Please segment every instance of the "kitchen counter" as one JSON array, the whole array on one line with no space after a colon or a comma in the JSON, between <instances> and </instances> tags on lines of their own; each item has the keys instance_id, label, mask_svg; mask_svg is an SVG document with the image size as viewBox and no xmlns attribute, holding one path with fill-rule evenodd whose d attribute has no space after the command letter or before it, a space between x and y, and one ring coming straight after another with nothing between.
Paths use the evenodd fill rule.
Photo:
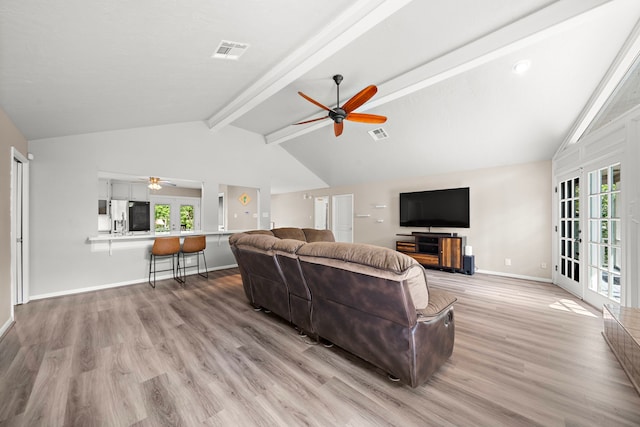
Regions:
<instances>
[{"instance_id":1,"label":"kitchen counter","mask_svg":"<svg viewBox=\"0 0 640 427\"><path fill-rule=\"evenodd\" d=\"M87 237L87 242L92 244L92 245L104 243L108 243L109 247L109 254L112 255L112 245L121 242L151 241L158 237L179 236L177 237L183 238L187 236L202 235L206 235L208 240L217 236L217 243L220 247L222 237L244 231L245 230L228 230L224 231L200 231L157 233L153 232L147 233L111 234L107 233Z\"/></svg>"}]
</instances>

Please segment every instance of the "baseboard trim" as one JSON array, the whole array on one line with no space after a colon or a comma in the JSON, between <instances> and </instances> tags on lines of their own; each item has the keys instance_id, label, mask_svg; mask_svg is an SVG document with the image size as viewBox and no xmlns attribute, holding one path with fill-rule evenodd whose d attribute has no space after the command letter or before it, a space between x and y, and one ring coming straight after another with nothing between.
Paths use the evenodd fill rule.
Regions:
<instances>
[{"instance_id":1,"label":"baseboard trim","mask_svg":"<svg viewBox=\"0 0 640 427\"><path fill-rule=\"evenodd\" d=\"M516 279L520 279L533 281L546 283L553 284L552 279L532 276L514 274L501 272L483 270L479 269L475 272L479 273Z\"/></svg>"},{"instance_id":2,"label":"baseboard trim","mask_svg":"<svg viewBox=\"0 0 640 427\"><path fill-rule=\"evenodd\" d=\"M5 335L8 331L14 324L16 322L11 318L7 320L7 321L0 329L0 341L2 341Z\"/></svg>"},{"instance_id":3,"label":"baseboard trim","mask_svg":"<svg viewBox=\"0 0 640 427\"><path fill-rule=\"evenodd\" d=\"M89 292L125 286L128 286L148 282L148 277L128 281L112 283L108 284L62 291L36 295L30 295L30 301L57 297ZM237 267L236 263L231 265L221 266L209 268L206 270L209 272ZM156 280L163 280L172 278L172 274L164 274L162 275L157 275ZM186 275L188 276L198 274L194 271Z\"/></svg>"}]
</instances>

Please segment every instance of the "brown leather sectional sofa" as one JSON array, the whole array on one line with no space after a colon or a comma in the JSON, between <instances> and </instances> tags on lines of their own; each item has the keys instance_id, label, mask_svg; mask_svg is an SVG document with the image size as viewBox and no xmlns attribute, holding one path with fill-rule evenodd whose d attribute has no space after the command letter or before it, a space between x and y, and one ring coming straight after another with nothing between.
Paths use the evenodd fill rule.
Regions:
<instances>
[{"instance_id":1,"label":"brown leather sectional sofa","mask_svg":"<svg viewBox=\"0 0 640 427\"><path fill-rule=\"evenodd\" d=\"M370 245L335 242L332 232L326 230L282 228L270 230L259 230L231 235L229 241L241 273L245 294L253 306L269 310L290 322L309 335L329 341L382 369L405 384L415 387L425 382L452 354L455 334L453 310L454 297L443 291L428 288L425 270L414 259L390 249Z\"/></svg>"}]
</instances>

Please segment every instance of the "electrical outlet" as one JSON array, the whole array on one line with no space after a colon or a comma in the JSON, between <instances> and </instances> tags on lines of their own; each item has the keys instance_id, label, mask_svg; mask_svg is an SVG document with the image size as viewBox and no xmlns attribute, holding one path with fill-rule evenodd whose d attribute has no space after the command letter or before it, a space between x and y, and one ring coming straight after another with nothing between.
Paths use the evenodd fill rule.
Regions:
<instances>
[{"instance_id":1,"label":"electrical outlet","mask_svg":"<svg viewBox=\"0 0 640 427\"><path fill-rule=\"evenodd\" d=\"M547 263L543 263L545 262L541 263L541 267L542 269L546 269L547 267Z\"/></svg>"},{"instance_id":2,"label":"electrical outlet","mask_svg":"<svg viewBox=\"0 0 640 427\"><path fill-rule=\"evenodd\" d=\"M511 266L511 259L509 258L505 258L505 266Z\"/></svg>"}]
</instances>

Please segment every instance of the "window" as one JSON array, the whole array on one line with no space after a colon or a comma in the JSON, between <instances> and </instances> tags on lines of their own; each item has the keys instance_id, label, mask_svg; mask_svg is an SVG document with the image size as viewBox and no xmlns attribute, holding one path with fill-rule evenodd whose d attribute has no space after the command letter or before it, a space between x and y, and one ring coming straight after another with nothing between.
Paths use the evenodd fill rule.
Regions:
<instances>
[{"instance_id":1,"label":"window","mask_svg":"<svg viewBox=\"0 0 640 427\"><path fill-rule=\"evenodd\" d=\"M619 303L621 295L621 266L622 260L620 206L621 174L620 164L618 163L589 173L589 255L588 259L589 289Z\"/></svg>"}]
</instances>

